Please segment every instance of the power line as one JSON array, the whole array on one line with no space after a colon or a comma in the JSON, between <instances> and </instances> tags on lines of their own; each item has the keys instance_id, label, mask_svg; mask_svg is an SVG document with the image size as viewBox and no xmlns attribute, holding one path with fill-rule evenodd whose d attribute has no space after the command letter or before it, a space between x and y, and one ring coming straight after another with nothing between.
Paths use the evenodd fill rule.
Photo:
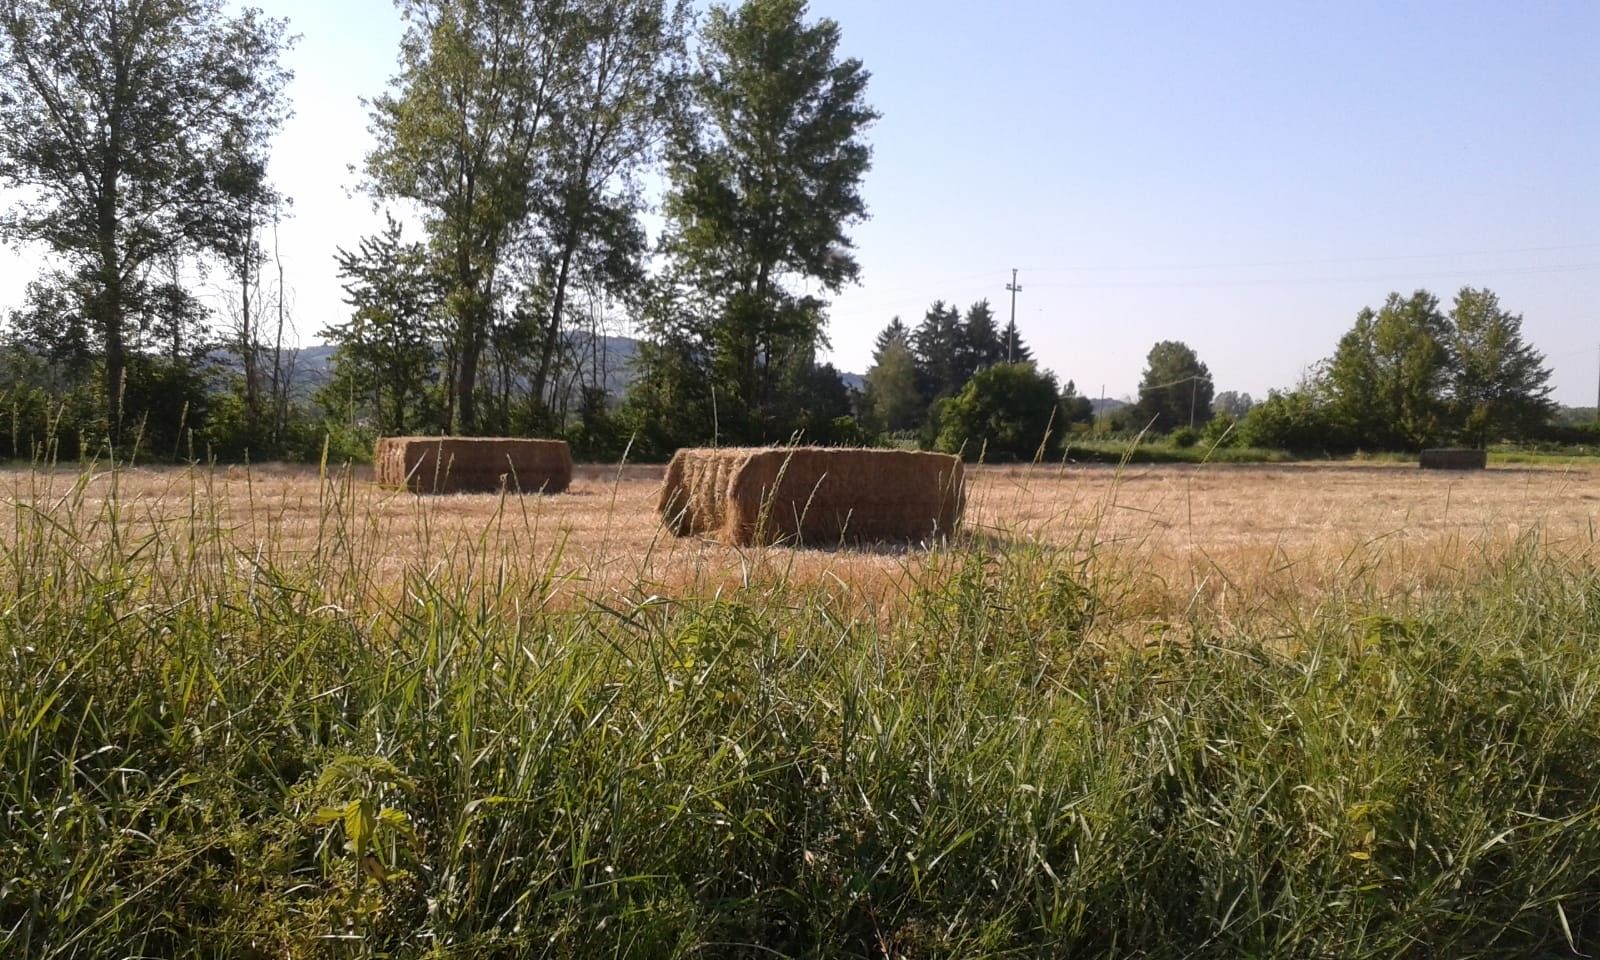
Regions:
<instances>
[{"instance_id":1,"label":"power line","mask_svg":"<svg viewBox=\"0 0 1600 960\"><path fill-rule=\"evenodd\" d=\"M1284 279L1262 278L1242 280L1060 282L1034 285L1051 289L1176 289L1293 286L1393 282L1397 283L1412 282L1431 278L1517 276L1584 272L1600 269L1600 262L1552 265L1545 267L1467 268L1374 276L1322 277L1308 277Z\"/></svg>"},{"instance_id":2,"label":"power line","mask_svg":"<svg viewBox=\"0 0 1600 960\"><path fill-rule=\"evenodd\" d=\"M1328 264L1345 264L1448 259L1452 258L1553 252L1594 249L1600 246L1600 242L1449 252L1432 254L1403 254L1356 257L1200 263L1152 264L1119 267L1114 265L1091 265L1056 267L1028 267L1032 272L1055 273L1110 272L1136 270L1187 270L1242 269L1285 266L1312 266Z\"/></svg>"}]
</instances>

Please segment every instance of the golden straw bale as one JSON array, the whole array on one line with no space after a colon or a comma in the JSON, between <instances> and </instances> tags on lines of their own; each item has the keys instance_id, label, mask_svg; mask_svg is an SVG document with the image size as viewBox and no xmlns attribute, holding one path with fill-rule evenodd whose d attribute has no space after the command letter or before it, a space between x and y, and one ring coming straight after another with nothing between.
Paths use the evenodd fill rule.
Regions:
<instances>
[{"instance_id":1,"label":"golden straw bale","mask_svg":"<svg viewBox=\"0 0 1600 960\"><path fill-rule=\"evenodd\" d=\"M704 534L729 544L746 545L783 541L825 546L839 543L878 540L924 540L951 535L959 525L964 505L964 469L959 456L911 451L834 448L725 448L679 450L669 465L658 500L658 510L668 528L676 535Z\"/></svg>"},{"instance_id":2,"label":"golden straw bale","mask_svg":"<svg viewBox=\"0 0 1600 960\"><path fill-rule=\"evenodd\" d=\"M377 484L390 487L402 487L417 493L496 492L503 488L520 493L561 493L571 484L573 462L568 444L561 440L455 437L391 437L378 440L374 464Z\"/></svg>"}]
</instances>

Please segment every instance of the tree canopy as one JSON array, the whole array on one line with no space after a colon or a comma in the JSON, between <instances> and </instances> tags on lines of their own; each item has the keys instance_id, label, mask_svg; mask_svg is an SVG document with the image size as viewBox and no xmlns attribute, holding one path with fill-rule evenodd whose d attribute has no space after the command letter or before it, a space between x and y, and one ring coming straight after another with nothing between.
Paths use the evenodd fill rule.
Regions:
<instances>
[{"instance_id":1,"label":"tree canopy","mask_svg":"<svg viewBox=\"0 0 1600 960\"><path fill-rule=\"evenodd\" d=\"M871 161L863 133L878 115L864 100L869 74L858 60L839 56L840 28L830 19L809 20L804 0L748 0L736 8L714 7L707 16L697 68L690 80L692 101L669 144L666 250L670 280L679 288L654 327L658 339L675 339L691 347L683 356L700 377L720 385L722 423L734 437L752 441L782 439L789 432L794 406L781 389L824 343L826 295L859 276L848 229L867 215L859 187Z\"/></svg>"},{"instance_id":2,"label":"tree canopy","mask_svg":"<svg viewBox=\"0 0 1600 960\"><path fill-rule=\"evenodd\" d=\"M1140 382L1139 397L1134 416L1141 426L1147 424L1157 432L1165 432L1179 427L1200 425L1211 418L1214 386L1209 369L1188 345L1177 341L1163 341L1154 345L1148 354L1146 367Z\"/></svg>"},{"instance_id":3,"label":"tree canopy","mask_svg":"<svg viewBox=\"0 0 1600 960\"><path fill-rule=\"evenodd\" d=\"M265 174L266 145L287 114L282 90L289 77L278 61L288 42L284 24L249 9L230 16L221 0L148 0L138 3L71 3L54 0L0 0L0 184L20 191L10 207L0 213L0 238L42 243L65 263L66 289L94 340L103 368L104 430L115 442L123 427L130 320L142 314L161 314L172 300L168 279L177 260L229 252L241 239L240 216L272 193Z\"/></svg>"},{"instance_id":4,"label":"tree canopy","mask_svg":"<svg viewBox=\"0 0 1600 960\"><path fill-rule=\"evenodd\" d=\"M968 458L995 461L1030 461L1040 457L1050 459L1060 452L1062 425L1059 407L1060 401L1054 376L1038 370L1032 363L996 364L976 373L958 395L942 404L937 448L947 452L959 452Z\"/></svg>"}]
</instances>

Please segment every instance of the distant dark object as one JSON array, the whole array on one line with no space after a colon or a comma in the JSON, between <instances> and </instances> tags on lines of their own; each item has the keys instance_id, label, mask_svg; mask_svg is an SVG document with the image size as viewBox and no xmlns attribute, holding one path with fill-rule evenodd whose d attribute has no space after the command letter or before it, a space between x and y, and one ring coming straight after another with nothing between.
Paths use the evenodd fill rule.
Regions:
<instances>
[{"instance_id":1,"label":"distant dark object","mask_svg":"<svg viewBox=\"0 0 1600 960\"><path fill-rule=\"evenodd\" d=\"M1460 448L1423 449L1420 459L1421 469L1446 470L1482 470L1487 468L1487 451L1480 449Z\"/></svg>"}]
</instances>

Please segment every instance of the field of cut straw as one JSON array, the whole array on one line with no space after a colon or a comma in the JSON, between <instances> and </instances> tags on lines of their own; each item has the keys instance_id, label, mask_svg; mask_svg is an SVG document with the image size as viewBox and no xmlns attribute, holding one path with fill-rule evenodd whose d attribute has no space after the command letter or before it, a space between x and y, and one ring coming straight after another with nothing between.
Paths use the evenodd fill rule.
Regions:
<instances>
[{"instance_id":1,"label":"field of cut straw","mask_svg":"<svg viewBox=\"0 0 1600 960\"><path fill-rule=\"evenodd\" d=\"M1600 467L1499 468L1481 473L1427 473L1397 465L1130 466L970 467L965 541L997 550L1026 544L1095 558L1096 573L1118 576L1128 608L1164 616L1202 599L1221 612L1245 611L1289 597L1318 596L1358 581L1388 591L1411 591L1470 579L1486 560L1532 536L1546 549L1588 560L1600 504ZM17 506L8 522L46 517L88 540L144 541L184 563L198 546L272 565L326 562L336 552L347 561L339 576L349 588L384 592L414 569L437 573L465 565L514 579L549 577L552 603L617 595L703 595L750 583L818 584L839 594L877 602L903 594L931 554L902 544L830 549L739 549L696 537L676 539L664 531L654 509L663 471L659 466L579 466L570 491L559 496L417 495L378 488L366 466L337 470L270 465L262 467L16 470L0 473L0 497Z\"/></svg>"},{"instance_id":2,"label":"field of cut straw","mask_svg":"<svg viewBox=\"0 0 1600 960\"><path fill-rule=\"evenodd\" d=\"M0 957L1562 957L1600 950L1600 574L1593 560L1600 471L1558 467L1450 475L1382 465L972 468L966 533L943 545L823 549L737 548L664 534L653 511L661 468L580 466L566 495L421 497L377 489L360 469L76 467L7 469L0 480Z\"/></svg>"}]
</instances>

